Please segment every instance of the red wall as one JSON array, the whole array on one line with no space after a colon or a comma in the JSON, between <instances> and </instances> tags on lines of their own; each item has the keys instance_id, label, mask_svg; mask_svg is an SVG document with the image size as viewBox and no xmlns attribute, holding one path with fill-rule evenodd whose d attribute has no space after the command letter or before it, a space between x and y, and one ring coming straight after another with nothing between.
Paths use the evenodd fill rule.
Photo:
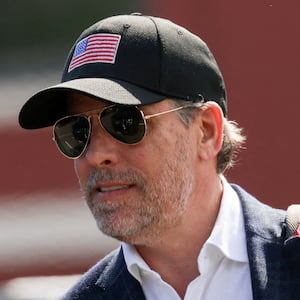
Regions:
<instances>
[{"instance_id":1,"label":"red wall","mask_svg":"<svg viewBox=\"0 0 300 300\"><path fill-rule=\"evenodd\" d=\"M22 194L25 198L26 194L37 193L46 193L50 191L68 189L78 190L78 184L73 169L73 161L65 159L57 150L52 138L52 132L51 128L39 130L23 130L16 125L9 127L5 127L0 129L1 150L0 163L2 171L0 176L1 180L0 195L0 200L5 201L5 195L13 196L18 194L18 202L22 199Z\"/></svg>"},{"instance_id":2,"label":"red wall","mask_svg":"<svg viewBox=\"0 0 300 300\"><path fill-rule=\"evenodd\" d=\"M225 78L228 94L229 118L237 121L243 127L248 139L246 144L247 148L240 154L238 165L226 175L233 181L237 182L265 202L270 203L277 207L285 208L289 203L300 202L300 190L298 186L298 179L300 144L298 131L300 90L299 78L300 62L300 41L299 20L300 2L296 0L283 1L279 0L270 1L256 0L249 1L231 0L224 1L216 0L205 1L197 0L190 1L158 0L152 0L148 5L149 13L169 18L186 27L203 38L208 44L214 53Z\"/></svg>"}]
</instances>

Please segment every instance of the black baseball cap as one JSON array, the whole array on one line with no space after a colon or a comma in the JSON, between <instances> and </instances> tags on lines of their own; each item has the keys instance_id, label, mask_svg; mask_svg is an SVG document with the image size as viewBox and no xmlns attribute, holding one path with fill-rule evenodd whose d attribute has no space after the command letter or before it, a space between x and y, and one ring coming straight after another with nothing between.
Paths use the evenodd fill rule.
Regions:
<instances>
[{"instance_id":1,"label":"black baseball cap","mask_svg":"<svg viewBox=\"0 0 300 300\"><path fill-rule=\"evenodd\" d=\"M189 101L195 101L203 99L217 102L227 116L225 83L218 66L212 54L204 41L184 28L166 19L133 13L135 14L114 16L101 20L84 31L79 37L72 48L67 58L62 77L61 83L39 91L28 100L21 109L19 116L19 122L22 127L28 129L35 129L53 125L56 120L67 114L66 101L66 95L71 91L80 93L115 103L131 105L143 105L158 102L168 98L177 98Z\"/></svg>"}]
</instances>

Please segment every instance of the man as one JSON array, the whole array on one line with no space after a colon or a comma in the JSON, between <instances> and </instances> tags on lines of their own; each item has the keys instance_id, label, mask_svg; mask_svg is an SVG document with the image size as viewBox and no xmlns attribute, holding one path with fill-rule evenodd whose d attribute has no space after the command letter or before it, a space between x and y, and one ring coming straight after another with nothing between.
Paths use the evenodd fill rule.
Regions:
<instances>
[{"instance_id":1,"label":"man","mask_svg":"<svg viewBox=\"0 0 300 300\"><path fill-rule=\"evenodd\" d=\"M29 129L54 126L54 139L62 154L74 160L75 168L83 194L100 230L122 242L121 247L107 256L84 275L80 281L65 295L64 299L244 299L299 299L298 285L300 277L294 265L295 260L284 245L284 212L263 205L236 185L229 185L222 173L233 164L234 155L245 139L236 124L228 120L224 81L213 55L201 39L183 28L167 20L138 14L132 14L104 19L84 31L73 46L66 63L61 83L37 93L27 101L20 112L19 121L22 127Z\"/></svg>"}]
</instances>

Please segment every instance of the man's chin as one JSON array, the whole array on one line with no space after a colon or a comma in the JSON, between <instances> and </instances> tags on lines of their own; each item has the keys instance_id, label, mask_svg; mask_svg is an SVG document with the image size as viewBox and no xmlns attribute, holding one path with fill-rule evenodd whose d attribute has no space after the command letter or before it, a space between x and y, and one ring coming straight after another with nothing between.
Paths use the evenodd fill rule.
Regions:
<instances>
[{"instance_id":1,"label":"man's chin","mask_svg":"<svg viewBox=\"0 0 300 300\"><path fill-rule=\"evenodd\" d=\"M151 232L145 228L140 229L134 228L127 228L127 230L121 229L117 230L115 227L114 229L105 227L98 225L99 230L104 234L119 241L138 246L138 245L149 246L150 246L159 241L161 238L160 234L156 231L155 232L151 231Z\"/></svg>"}]
</instances>

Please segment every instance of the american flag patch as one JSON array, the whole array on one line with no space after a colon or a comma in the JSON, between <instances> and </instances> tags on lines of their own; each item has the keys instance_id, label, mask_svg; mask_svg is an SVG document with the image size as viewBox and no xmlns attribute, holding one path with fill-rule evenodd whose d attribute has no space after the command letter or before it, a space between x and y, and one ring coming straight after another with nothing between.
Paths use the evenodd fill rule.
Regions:
<instances>
[{"instance_id":1,"label":"american flag patch","mask_svg":"<svg viewBox=\"0 0 300 300\"><path fill-rule=\"evenodd\" d=\"M121 37L120 35L112 34L94 34L85 38L78 42L75 48L73 56L69 65L68 73L74 69L86 64L91 63L95 63L100 62L105 63L109 63L114 64L118 47Z\"/></svg>"}]
</instances>

